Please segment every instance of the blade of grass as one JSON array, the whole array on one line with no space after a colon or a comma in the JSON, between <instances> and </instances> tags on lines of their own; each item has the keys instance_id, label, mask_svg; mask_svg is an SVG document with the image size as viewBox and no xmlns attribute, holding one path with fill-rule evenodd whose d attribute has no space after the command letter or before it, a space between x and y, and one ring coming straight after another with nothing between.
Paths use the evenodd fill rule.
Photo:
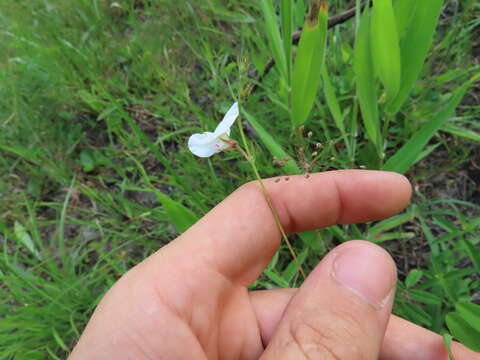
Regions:
<instances>
[{"instance_id":1,"label":"blade of grass","mask_svg":"<svg viewBox=\"0 0 480 360\"><path fill-rule=\"evenodd\" d=\"M157 197L166 213L169 220L180 234L184 232L199 220L199 217L181 203L174 200L160 191L154 186L152 185L149 177L141 163L132 156L129 156L131 160L135 163L141 174L145 185L153 191Z\"/></svg>"},{"instance_id":2,"label":"blade of grass","mask_svg":"<svg viewBox=\"0 0 480 360\"><path fill-rule=\"evenodd\" d=\"M283 42L283 47L285 55L286 61L287 79L288 87L292 86L291 85L292 57L292 41L291 41L293 29L293 0L281 0L281 8L280 8L282 28Z\"/></svg>"},{"instance_id":3,"label":"blade of grass","mask_svg":"<svg viewBox=\"0 0 480 360\"><path fill-rule=\"evenodd\" d=\"M387 95L387 100L393 100L397 94L400 88L401 74L401 66L400 49L394 12L391 0L373 0L373 6L371 20L371 31L372 51L375 70L385 88Z\"/></svg>"},{"instance_id":4,"label":"blade of grass","mask_svg":"<svg viewBox=\"0 0 480 360\"><path fill-rule=\"evenodd\" d=\"M329 109L334 119L335 123L341 134L351 160L353 157L352 148L349 140L346 133L344 124L344 120L337 97L335 93L335 89L333 87L328 73L327 66L322 67L322 73L323 83L326 101Z\"/></svg>"},{"instance_id":5,"label":"blade of grass","mask_svg":"<svg viewBox=\"0 0 480 360\"><path fill-rule=\"evenodd\" d=\"M171 223L175 226L176 230L180 233L184 232L195 223L200 219L190 210L178 202L173 200L169 197L157 190L155 193L157 197L161 203Z\"/></svg>"},{"instance_id":6,"label":"blade of grass","mask_svg":"<svg viewBox=\"0 0 480 360\"><path fill-rule=\"evenodd\" d=\"M310 3L309 13L306 19L300 39L293 73L292 84L292 122L295 127L303 124L306 122L311 111L316 97L321 77L321 70L324 60L327 36L328 20L328 4L327 0L311 0Z\"/></svg>"},{"instance_id":7,"label":"blade of grass","mask_svg":"<svg viewBox=\"0 0 480 360\"><path fill-rule=\"evenodd\" d=\"M377 149L381 149L380 140L380 129L377 98L377 91L373 66L373 62L371 50L371 39L370 34L371 30L370 23L370 10L367 6L361 18L357 37L355 42L354 57L354 67L356 82L356 90L358 99L367 136Z\"/></svg>"},{"instance_id":8,"label":"blade of grass","mask_svg":"<svg viewBox=\"0 0 480 360\"><path fill-rule=\"evenodd\" d=\"M247 112L243 109L243 114L248 121L252 126L260 139L265 146L270 152L274 156L279 159L283 159L289 156L283 149L275 140L263 127L256 119L255 117ZM286 162L283 168L287 173L292 174L299 174L302 172L293 159Z\"/></svg>"},{"instance_id":9,"label":"blade of grass","mask_svg":"<svg viewBox=\"0 0 480 360\"><path fill-rule=\"evenodd\" d=\"M423 1L416 1L417 5L411 21L410 26L401 44L401 63L402 69L401 86L396 97L388 107L388 112L394 114L398 112L406 100L418 77L422 69L424 61L433 41L435 31L444 0L425 0Z\"/></svg>"},{"instance_id":10,"label":"blade of grass","mask_svg":"<svg viewBox=\"0 0 480 360\"><path fill-rule=\"evenodd\" d=\"M275 11L272 0L261 0L260 5L265 21L266 33L269 45L272 52L272 55L283 77L286 79L288 78L287 63L279 29L277 24Z\"/></svg>"},{"instance_id":11,"label":"blade of grass","mask_svg":"<svg viewBox=\"0 0 480 360\"><path fill-rule=\"evenodd\" d=\"M387 161L382 170L404 173L413 165L429 140L434 136L444 123L454 112L471 83L469 82L454 92L451 99L445 107L437 114L427 121L419 131L391 157Z\"/></svg>"}]
</instances>

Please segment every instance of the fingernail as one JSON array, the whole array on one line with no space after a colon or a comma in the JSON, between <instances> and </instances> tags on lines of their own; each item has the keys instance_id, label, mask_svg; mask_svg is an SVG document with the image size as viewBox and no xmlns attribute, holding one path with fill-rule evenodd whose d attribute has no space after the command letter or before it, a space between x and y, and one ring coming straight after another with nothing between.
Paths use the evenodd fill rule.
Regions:
<instances>
[{"instance_id":1,"label":"fingernail","mask_svg":"<svg viewBox=\"0 0 480 360\"><path fill-rule=\"evenodd\" d=\"M386 252L380 248L373 245L365 244L366 245L346 247L339 249L334 261L332 275L336 281L361 298L377 307L383 307L387 302L392 294L396 279L396 272L393 262Z\"/></svg>"}]
</instances>

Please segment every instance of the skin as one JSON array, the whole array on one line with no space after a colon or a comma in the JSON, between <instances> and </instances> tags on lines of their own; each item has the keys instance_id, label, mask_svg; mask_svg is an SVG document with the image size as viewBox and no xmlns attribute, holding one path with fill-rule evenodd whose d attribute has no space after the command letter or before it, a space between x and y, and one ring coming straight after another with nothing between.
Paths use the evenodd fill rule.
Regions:
<instances>
[{"instance_id":1,"label":"skin","mask_svg":"<svg viewBox=\"0 0 480 360\"><path fill-rule=\"evenodd\" d=\"M288 289L248 292L247 286L259 277L280 245L280 234L258 184L250 183L241 187L213 209L189 230L126 273L109 291L100 303L69 359L337 359L448 360L440 336L390 314L396 278L395 266L389 255L381 248L365 241L350 241L339 246L326 255L299 289ZM348 224L383 219L401 211L409 202L411 191L409 182L400 175L385 172L346 170L311 175L307 180L303 175L276 182L273 178L264 181L287 234L339 224ZM480 355L455 342L453 352L457 360L480 360Z\"/></svg>"}]
</instances>

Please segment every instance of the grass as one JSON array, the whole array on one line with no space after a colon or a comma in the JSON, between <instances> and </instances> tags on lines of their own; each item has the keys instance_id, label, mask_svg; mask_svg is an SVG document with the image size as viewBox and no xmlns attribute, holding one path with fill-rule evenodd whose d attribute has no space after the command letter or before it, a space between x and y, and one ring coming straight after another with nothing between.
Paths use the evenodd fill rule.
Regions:
<instances>
[{"instance_id":1,"label":"grass","mask_svg":"<svg viewBox=\"0 0 480 360\"><path fill-rule=\"evenodd\" d=\"M23 359L64 358L74 344L98 301L113 282L133 265L175 237L183 222L176 224L162 195L174 201L175 212L190 208L192 219L205 213L239 185L252 178L248 163L235 153L225 153L211 160L197 160L186 150L186 140L193 131L212 129L239 93L251 68L261 72L270 55L261 9L257 1L210 1L122 0L115 7L109 1L93 0L36 2L21 0L0 3L0 39L4 49L0 55L0 241L0 359ZM394 312L438 332L446 331L445 318L458 301L479 302L480 272L478 256L480 216L478 196L479 172L479 83L471 85L455 113L450 114L428 143L415 166L407 174L415 186L414 204L402 215L375 224L335 227L302 236L294 245L306 269L311 269L328 249L347 239L366 238L385 246L396 258L401 279ZM318 171L356 167L379 168L382 162L364 131L359 115L353 66L355 19L329 30L326 56L327 93L320 90L304 132L313 131L312 137L292 135L291 116L277 67L269 73L245 104L248 114L246 128L262 177L297 171L292 160L283 168L273 165L271 153L292 156L301 170ZM479 70L479 5L474 1L451 1L445 3L433 45L416 86L399 114L386 118L378 130L385 142L388 159L437 114L441 104L447 104L451 93ZM298 286L294 262L284 247L253 287ZM303 24L304 4L297 2L291 13L295 29ZM330 15L346 10L351 2L330 0Z\"/></svg>"}]
</instances>

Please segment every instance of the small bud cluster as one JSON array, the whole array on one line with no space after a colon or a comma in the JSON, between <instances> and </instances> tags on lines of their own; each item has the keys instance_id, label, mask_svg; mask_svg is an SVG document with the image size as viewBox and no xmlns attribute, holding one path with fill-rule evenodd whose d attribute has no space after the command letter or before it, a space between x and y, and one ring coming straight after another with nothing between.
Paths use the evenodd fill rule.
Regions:
<instances>
[{"instance_id":1,"label":"small bud cluster","mask_svg":"<svg viewBox=\"0 0 480 360\"><path fill-rule=\"evenodd\" d=\"M297 150L297 154L299 161L300 165L301 165L305 172L305 177L309 178L313 168L315 164L319 159L321 155L322 144L317 142L314 146L314 151L307 155L305 149L309 150L308 149L310 145L307 143L305 147L306 140L310 140L307 142L311 142L311 140L314 135L313 131L308 131L305 135L305 127L301 125L298 129L298 134L302 145Z\"/></svg>"},{"instance_id":2,"label":"small bud cluster","mask_svg":"<svg viewBox=\"0 0 480 360\"><path fill-rule=\"evenodd\" d=\"M288 157L285 157L281 160L274 156L272 162L273 165L279 167L283 167L287 162L291 160L291 158L287 156Z\"/></svg>"}]
</instances>

